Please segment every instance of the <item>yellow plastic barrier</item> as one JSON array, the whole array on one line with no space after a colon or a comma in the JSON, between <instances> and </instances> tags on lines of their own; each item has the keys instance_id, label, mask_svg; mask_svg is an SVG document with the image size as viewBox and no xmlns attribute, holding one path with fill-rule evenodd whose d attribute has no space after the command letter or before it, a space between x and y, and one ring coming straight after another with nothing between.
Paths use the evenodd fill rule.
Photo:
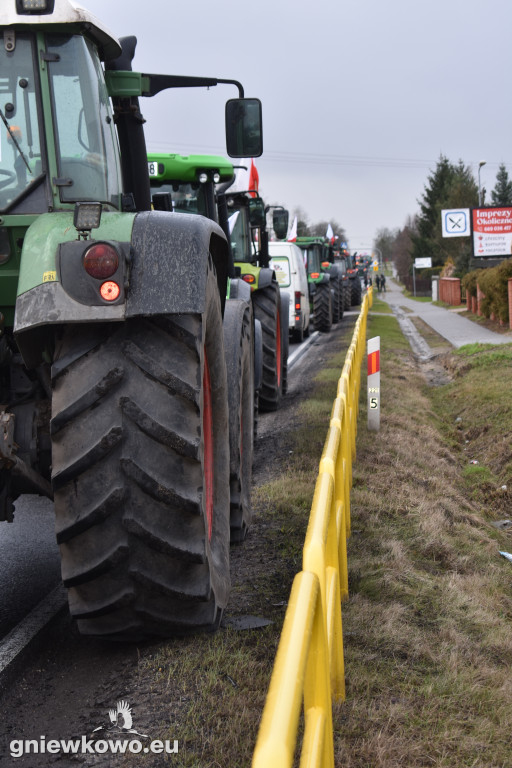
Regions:
<instances>
[{"instance_id":1,"label":"yellow plastic barrier","mask_svg":"<svg viewBox=\"0 0 512 768\"><path fill-rule=\"evenodd\" d=\"M366 326L368 309L372 301L371 287L364 299L339 381L319 468L303 552L303 569L294 580L252 762L252 768L288 768L292 766L297 746L297 734L300 711L303 701L305 726L300 755L300 768L334 768L334 753L332 715L332 699L345 700L345 688L341 603L348 595L347 539L350 535L350 491L352 484L352 463L354 456L362 361L366 346Z\"/></svg>"},{"instance_id":2,"label":"yellow plastic barrier","mask_svg":"<svg viewBox=\"0 0 512 768\"><path fill-rule=\"evenodd\" d=\"M301 705L304 699L305 727L301 766L333 765L333 753L331 699L328 672L327 646L318 577L311 573L301 572L294 579L268 694L261 723L258 741L253 760L253 768L286 767L292 765L294 756Z\"/></svg>"}]
</instances>

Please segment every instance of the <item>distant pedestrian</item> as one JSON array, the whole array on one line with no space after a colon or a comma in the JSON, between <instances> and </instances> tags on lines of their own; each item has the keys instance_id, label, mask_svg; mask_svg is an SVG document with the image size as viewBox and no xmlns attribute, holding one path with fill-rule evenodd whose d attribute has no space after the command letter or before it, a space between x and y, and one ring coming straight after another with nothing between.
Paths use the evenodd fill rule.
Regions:
<instances>
[{"instance_id":1,"label":"distant pedestrian","mask_svg":"<svg viewBox=\"0 0 512 768\"><path fill-rule=\"evenodd\" d=\"M385 292L386 290L386 279L384 274L381 274L380 279L381 290Z\"/></svg>"},{"instance_id":2,"label":"distant pedestrian","mask_svg":"<svg viewBox=\"0 0 512 768\"><path fill-rule=\"evenodd\" d=\"M376 280L377 290L379 294L381 290L381 282L380 277L377 273Z\"/></svg>"}]
</instances>

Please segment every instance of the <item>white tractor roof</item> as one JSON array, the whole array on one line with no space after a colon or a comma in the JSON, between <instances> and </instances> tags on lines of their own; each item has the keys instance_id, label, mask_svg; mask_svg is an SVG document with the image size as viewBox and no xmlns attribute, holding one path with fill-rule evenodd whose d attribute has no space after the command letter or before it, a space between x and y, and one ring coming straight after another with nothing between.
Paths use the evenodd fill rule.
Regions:
<instances>
[{"instance_id":1,"label":"white tractor roof","mask_svg":"<svg viewBox=\"0 0 512 768\"><path fill-rule=\"evenodd\" d=\"M115 59L122 53L120 43L94 15L77 3L70 0L55 0L53 13L47 14L18 14L16 8L16 0L1 0L0 9L0 26L26 25L77 24L86 25L90 33L99 45L103 59Z\"/></svg>"}]
</instances>

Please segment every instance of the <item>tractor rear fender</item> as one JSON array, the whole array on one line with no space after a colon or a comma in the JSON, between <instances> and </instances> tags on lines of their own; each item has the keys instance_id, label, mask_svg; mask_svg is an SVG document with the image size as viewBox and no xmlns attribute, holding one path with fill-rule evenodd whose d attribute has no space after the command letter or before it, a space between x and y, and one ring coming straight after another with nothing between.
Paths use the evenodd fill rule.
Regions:
<instances>
[{"instance_id":1,"label":"tractor rear fender","mask_svg":"<svg viewBox=\"0 0 512 768\"><path fill-rule=\"evenodd\" d=\"M318 278L312 278L310 274L308 276L308 280L310 284L317 285L330 282L331 277L329 272L321 272Z\"/></svg>"},{"instance_id":2,"label":"tractor rear fender","mask_svg":"<svg viewBox=\"0 0 512 768\"><path fill-rule=\"evenodd\" d=\"M16 302L15 331L18 345L27 368L36 367L43 359L45 350L50 347L52 334L50 329L54 326L71 324L121 322L128 318L172 314L203 313L205 306L206 280L208 260L210 253L215 266L223 312L227 288L228 266L228 245L224 234L217 224L203 217L176 213L149 211L135 215L131 232L131 243L123 243L123 251L130 250L130 260L126 283L126 294L124 302L111 305L106 301L98 305L81 302L72 297L58 279L42 283L19 295Z\"/></svg>"},{"instance_id":3,"label":"tractor rear fender","mask_svg":"<svg viewBox=\"0 0 512 768\"><path fill-rule=\"evenodd\" d=\"M230 280L229 287L229 292L228 299L244 299L248 304L251 300L251 290L249 284L240 278L234 278Z\"/></svg>"},{"instance_id":4,"label":"tractor rear fender","mask_svg":"<svg viewBox=\"0 0 512 768\"><path fill-rule=\"evenodd\" d=\"M258 289L262 289L271 284L274 279L275 281L275 273L273 269L266 267L261 267L258 278Z\"/></svg>"},{"instance_id":5,"label":"tractor rear fender","mask_svg":"<svg viewBox=\"0 0 512 768\"><path fill-rule=\"evenodd\" d=\"M227 288L228 268L228 247L226 238L220 226L205 217L185 214L152 211L139 214L135 219L132 234L133 262L131 271L129 292L126 304L126 317L168 314L202 313L204 309L208 257L211 252L216 272L223 312Z\"/></svg>"}]
</instances>

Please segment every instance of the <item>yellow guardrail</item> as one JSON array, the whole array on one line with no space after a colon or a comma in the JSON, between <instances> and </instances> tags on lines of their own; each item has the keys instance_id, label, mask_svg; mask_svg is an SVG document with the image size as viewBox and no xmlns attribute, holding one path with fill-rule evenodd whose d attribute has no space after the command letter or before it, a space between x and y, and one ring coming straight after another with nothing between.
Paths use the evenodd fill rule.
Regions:
<instances>
[{"instance_id":1,"label":"yellow guardrail","mask_svg":"<svg viewBox=\"0 0 512 768\"><path fill-rule=\"evenodd\" d=\"M355 457L356 435L362 360L365 353L367 313L372 304L372 288L365 296L339 380L317 478L303 552L303 570L296 575L293 583L252 762L252 768L287 768L292 766L297 746L298 725L302 704L304 709L304 732L300 757L300 768L334 768L334 754L332 712L332 699L345 700L345 688L341 602L348 597L347 539L350 534L350 492L352 484L352 462Z\"/></svg>"}]
</instances>

